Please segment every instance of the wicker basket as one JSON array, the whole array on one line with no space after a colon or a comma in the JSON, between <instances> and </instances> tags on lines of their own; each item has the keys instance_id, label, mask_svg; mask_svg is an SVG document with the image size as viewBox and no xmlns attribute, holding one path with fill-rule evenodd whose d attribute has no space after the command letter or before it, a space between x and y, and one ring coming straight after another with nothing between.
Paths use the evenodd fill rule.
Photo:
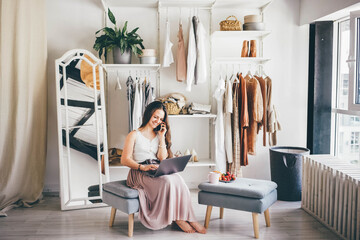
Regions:
<instances>
[{"instance_id":1,"label":"wicker basket","mask_svg":"<svg viewBox=\"0 0 360 240\"><path fill-rule=\"evenodd\" d=\"M241 25L242 26L241 22L237 20L237 18L233 15L232 15L228 17L227 16L226 20L221 21L220 24L220 31L241 31L242 29ZM228 19L232 17L236 19L234 20L230 20Z\"/></svg>"},{"instance_id":2,"label":"wicker basket","mask_svg":"<svg viewBox=\"0 0 360 240\"><path fill-rule=\"evenodd\" d=\"M168 114L171 115L178 115L180 113L181 109L178 105L177 103L169 102L163 102L163 104L164 104Z\"/></svg>"}]
</instances>

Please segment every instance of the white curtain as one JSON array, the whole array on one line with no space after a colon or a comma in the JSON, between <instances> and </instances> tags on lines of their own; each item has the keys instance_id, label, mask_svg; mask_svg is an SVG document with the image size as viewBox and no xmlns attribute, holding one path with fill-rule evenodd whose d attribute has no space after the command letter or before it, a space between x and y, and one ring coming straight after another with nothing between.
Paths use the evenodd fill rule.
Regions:
<instances>
[{"instance_id":1,"label":"white curtain","mask_svg":"<svg viewBox=\"0 0 360 240\"><path fill-rule=\"evenodd\" d=\"M26 205L39 199L42 193L44 177L46 152L47 108L47 93L46 70L47 51L46 30L46 0L0 0L0 210L2 214L13 206Z\"/></svg>"}]
</instances>

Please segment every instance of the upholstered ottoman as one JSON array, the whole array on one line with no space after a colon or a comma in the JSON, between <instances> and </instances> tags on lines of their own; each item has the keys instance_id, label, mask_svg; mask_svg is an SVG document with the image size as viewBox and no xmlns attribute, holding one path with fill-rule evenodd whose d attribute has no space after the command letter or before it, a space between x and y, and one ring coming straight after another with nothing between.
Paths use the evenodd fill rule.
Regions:
<instances>
[{"instance_id":1,"label":"upholstered ottoman","mask_svg":"<svg viewBox=\"0 0 360 240\"><path fill-rule=\"evenodd\" d=\"M199 192L198 197L199 204L207 205L207 208L205 220L205 228L208 228L212 207L215 206L220 207L220 219L222 219L224 208L228 208L238 210L252 212L253 224L255 238L259 238L259 233L258 214L264 212L266 224L267 227L270 227L269 207L277 201L277 184L271 181L253 179L243 178L239 178L234 181L229 183L224 183L220 182L219 184L202 183L198 186L201 191Z\"/></svg>"},{"instance_id":2,"label":"upholstered ottoman","mask_svg":"<svg viewBox=\"0 0 360 240\"><path fill-rule=\"evenodd\" d=\"M129 215L128 218L128 237L132 237L133 233L134 219L134 213L139 212L139 206L138 191L134 189L130 188L126 185L126 180L122 180L120 181L110 182L103 185L103 196L102 198L103 202L107 204L112 207L109 225L111 227L113 225L117 209Z\"/></svg>"}]
</instances>

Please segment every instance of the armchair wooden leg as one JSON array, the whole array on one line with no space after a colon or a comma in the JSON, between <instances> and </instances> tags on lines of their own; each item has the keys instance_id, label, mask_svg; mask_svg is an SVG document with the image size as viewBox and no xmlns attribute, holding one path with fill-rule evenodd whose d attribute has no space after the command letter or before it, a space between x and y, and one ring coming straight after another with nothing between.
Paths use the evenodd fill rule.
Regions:
<instances>
[{"instance_id":1,"label":"armchair wooden leg","mask_svg":"<svg viewBox=\"0 0 360 240\"><path fill-rule=\"evenodd\" d=\"M255 238L258 239L259 237L259 228L258 217L258 213L252 213L253 225Z\"/></svg>"},{"instance_id":2,"label":"armchair wooden leg","mask_svg":"<svg viewBox=\"0 0 360 240\"><path fill-rule=\"evenodd\" d=\"M224 208L221 207L220 210L220 219L223 219L224 212Z\"/></svg>"},{"instance_id":3,"label":"armchair wooden leg","mask_svg":"<svg viewBox=\"0 0 360 240\"><path fill-rule=\"evenodd\" d=\"M134 222L134 212L133 214L129 214L128 219L128 236L131 237L133 236Z\"/></svg>"},{"instance_id":4,"label":"armchair wooden leg","mask_svg":"<svg viewBox=\"0 0 360 240\"><path fill-rule=\"evenodd\" d=\"M270 220L269 209L268 209L264 211L265 220L267 228L268 227L270 227Z\"/></svg>"},{"instance_id":5,"label":"armchair wooden leg","mask_svg":"<svg viewBox=\"0 0 360 240\"><path fill-rule=\"evenodd\" d=\"M112 227L113 225L116 213L116 211L117 209L113 207L112 206L110 219L109 223L109 227Z\"/></svg>"},{"instance_id":6,"label":"armchair wooden leg","mask_svg":"<svg viewBox=\"0 0 360 240\"><path fill-rule=\"evenodd\" d=\"M207 229L209 225L210 218L212 209L212 206L208 205L207 207L205 221L204 227Z\"/></svg>"}]
</instances>

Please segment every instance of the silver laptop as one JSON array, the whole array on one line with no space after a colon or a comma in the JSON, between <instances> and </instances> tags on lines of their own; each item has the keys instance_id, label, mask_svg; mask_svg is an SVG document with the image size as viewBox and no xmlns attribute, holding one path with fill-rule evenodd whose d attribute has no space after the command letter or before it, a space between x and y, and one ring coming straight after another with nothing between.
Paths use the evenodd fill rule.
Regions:
<instances>
[{"instance_id":1,"label":"silver laptop","mask_svg":"<svg viewBox=\"0 0 360 240\"><path fill-rule=\"evenodd\" d=\"M148 171L145 172L145 174L151 177L158 177L163 175L167 175L183 171L191 157L191 155L186 155L184 156L166 159L162 160L156 170Z\"/></svg>"}]
</instances>

